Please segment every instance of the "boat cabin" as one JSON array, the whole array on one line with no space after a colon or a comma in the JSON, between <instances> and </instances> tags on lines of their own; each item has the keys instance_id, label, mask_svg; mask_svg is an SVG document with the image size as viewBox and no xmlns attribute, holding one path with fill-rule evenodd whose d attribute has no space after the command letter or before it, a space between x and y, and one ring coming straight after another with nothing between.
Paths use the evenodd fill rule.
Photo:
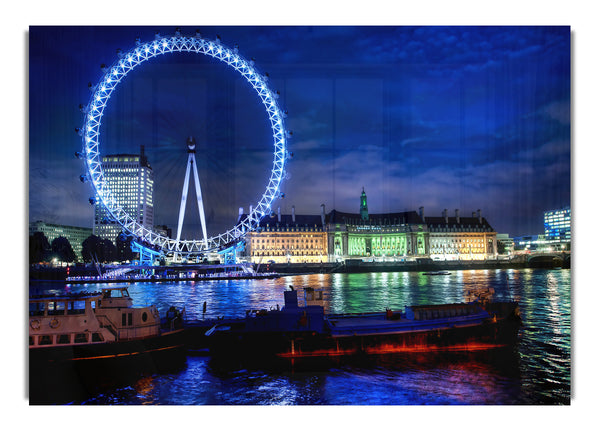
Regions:
<instances>
[{"instance_id":1,"label":"boat cabin","mask_svg":"<svg viewBox=\"0 0 600 431\"><path fill-rule=\"evenodd\" d=\"M322 289L316 289L308 287L309 288L304 288L304 300L305 306L313 306L311 305L324 306L324 298Z\"/></svg>"},{"instance_id":2,"label":"boat cabin","mask_svg":"<svg viewBox=\"0 0 600 431\"><path fill-rule=\"evenodd\" d=\"M100 302L101 295L97 293L85 293L60 296L51 296L30 298L29 307L30 324L29 329L29 347L42 347L100 343L115 340L115 336L99 324L95 314Z\"/></svg>"},{"instance_id":3,"label":"boat cabin","mask_svg":"<svg viewBox=\"0 0 600 431\"><path fill-rule=\"evenodd\" d=\"M101 289L102 298L99 305L103 308L127 308L133 306L133 300L130 296L127 287L121 286L123 287L109 287Z\"/></svg>"},{"instance_id":4,"label":"boat cabin","mask_svg":"<svg viewBox=\"0 0 600 431\"><path fill-rule=\"evenodd\" d=\"M30 313L29 343L30 347L76 344L86 344L140 339L160 335L160 318L156 306L142 307L133 307L133 301L128 292L127 287L102 288L100 293L85 293L60 296L30 297Z\"/></svg>"}]
</instances>

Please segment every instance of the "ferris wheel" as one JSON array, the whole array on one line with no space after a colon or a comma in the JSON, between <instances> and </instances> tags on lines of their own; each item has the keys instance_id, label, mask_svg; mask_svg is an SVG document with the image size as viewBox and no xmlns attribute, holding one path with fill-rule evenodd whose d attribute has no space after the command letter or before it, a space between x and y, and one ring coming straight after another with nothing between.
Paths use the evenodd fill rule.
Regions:
<instances>
[{"instance_id":1,"label":"ferris wheel","mask_svg":"<svg viewBox=\"0 0 600 431\"><path fill-rule=\"evenodd\" d=\"M90 85L92 95L87 106L80 106L85 115L83 127L77 130L82 137L83 149L82 158L85 163L89 179L100 201L116 222L120 224L126 232L134 236L140 242L146 243L160 249L166 254L191 255L225 248L239 241L246 233L255 229L263 217L271 213L271 205L275 199L284 196L280 191L280 184L285 175L285 165L289 155L287 149L287 140L290 134L285 128L284 123L285 114L277 103L278 93L271 90L267 84L267 76L260 74L254 66L254 61L239 56L237 46L232 49L222 44L218 37L214 40L206 40L198 32L193 37L182 36L178 29L174 35L164 37L157 33L154 40L144 43L137 39L133 48L125 52L118 51L118 59L109 67L102 65L103 76L97 85ZM265 191L246 217L239 219L237 224L225 232L209 238L189 240L172 239L161 235L142 225L119 205L115 195L110 189L103 173L100 154L100 128L104 110L112 93L128 74L138 66L146 61L158 56L177 52L184 52L202 54L219 60L235 70L246 79L259 96L267 114L272 132L274 150L272 167Z\"/></svg>"}]
</instances>

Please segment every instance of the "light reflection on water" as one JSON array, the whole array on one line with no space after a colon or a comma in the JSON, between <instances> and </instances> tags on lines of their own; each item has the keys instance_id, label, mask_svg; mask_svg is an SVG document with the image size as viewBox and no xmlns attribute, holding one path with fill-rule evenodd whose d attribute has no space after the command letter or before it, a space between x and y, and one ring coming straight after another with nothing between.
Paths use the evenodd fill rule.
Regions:
<instances>
[{"instance_id":1,"label":"light reflection on water","mask_svg":"<svg viewBox=\"0 0 600 431\"><path fill-rule=\"evenodd\" d=\"M519 302L524 325L518 353L507 360L490 356L457 358L383 356L369 363L340 363L320 371L251 369L220 370L205 356L190 356L184 369L176 373L146 377L132 386L120 388L85 401L90 404L357 404L568 404L570 400L570 337L571 317L570 270L452 270L449 275L429 276L414 272L353 274L319 274L282 277L278 279L163 283L135 283L127 285L136 305L157 304L162 315L172 305L186 309L187 319L244 316L247 309L268 309L283 305L283 292L288 286L322 288L325 293L327 312L360 312L390 309L401 310L406 305L459 302L466 301L466 292L477 287L494 287L497 300L515 300ZM100 290L101 285L66 286L71 292ZM31 293L40 293L39 289L59 293L63 286L32 286ZM202 313L204 301L207 305L206 315Z\"/></svg>"}]
</instances>

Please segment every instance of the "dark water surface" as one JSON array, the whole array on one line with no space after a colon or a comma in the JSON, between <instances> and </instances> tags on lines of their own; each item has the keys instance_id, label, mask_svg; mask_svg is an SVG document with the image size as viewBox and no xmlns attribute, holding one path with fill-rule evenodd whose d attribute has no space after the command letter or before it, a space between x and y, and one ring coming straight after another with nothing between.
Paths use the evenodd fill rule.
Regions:
<instances>
[{"instance_id":1,"label":"dark water surface","mask_svg":"<svg viewBox=\"0 0 600 431\"><path fill-rule=\"evenodd\" d=\"M466 300L466 292L477 287L494 287L497 300L515 300L519 301L523 323L520 344L515 352L488 351L473 353L401 355L395 354L323 364L297 363L275 369L265 364L216 364L207 356L188 356L186 363L172 373L144 377L127 386L116 387L85 400L72 400L79 404L275 405L410 405L433 404L468 405L513 404L570 404L571 393L571 270L520 269L516 270L476 270L454 271L444 276L429 276L414 272L353 274L321 274L282 277L278 279L163 283L135 283L128 286L135 305L157 304L162 316L170 305L185 308L188 319L244 316L247 309L271 308L283 304L283 292L286 286L324 288L327 312L359 312L392 309L399 310L408 305L462 302ZM100 285L91 284L80 286L50 285L31 285L30 293L99 290ZM208 312L201 314L206 300Z\"/></svg>"}]
</instances>

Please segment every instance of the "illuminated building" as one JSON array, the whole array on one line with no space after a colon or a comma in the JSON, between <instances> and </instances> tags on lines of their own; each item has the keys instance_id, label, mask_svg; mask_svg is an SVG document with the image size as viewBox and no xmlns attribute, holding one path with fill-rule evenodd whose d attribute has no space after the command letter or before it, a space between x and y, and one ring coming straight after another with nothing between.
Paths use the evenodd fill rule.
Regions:
<instances>
[{"instance_id":1,"label":"illuminated building","mask_svg":"<svg viewBox=\"0 0 600 431\"><path fill-rule=\"evenodd\" d=\"M461 217L457 209L454 217L448 217L448 213L445 209L441 217L425 217L423 206L417 211L380 214L368 214L366 193L363 189L360 199L359 214L345 213L334 210L328 214L327 222L328 242L328 252L330 259L335 261L347 258L390 258L402 260L406 258L431 258L435 260L481 260L497 255L496 233L479 210L470 217Z\"/></svg>"},{"instance_id":2,"label":"illuminated building","mask_svg":"<svg viewBox=\"0 0 600 431\"><path fill-rule=\"evenodd\" d=\"M122 209L139 223L151 231L153 227L153 191L154 187L153 180L153 172L144 153L144 147L141 146L140 155L126 154L107 155L102 158L102 168L105 181ZM94 227L94 234L102 238L107 238L114 242L117 236L122 230L121 225L117 223L100 203L100 199L96 196Z\"/></svg>"},{"instance_id":3,"label":"illuminated building","mask_svg":"<svg viewBox=\"0 0 600 431\"><path fill-rule=\"evenodd\" d=\"M346 213L333 210L328 215L327 229L328 233L328 250L332 259L336 260L349 257L373 257L426 255L426 238L427 224L420 220L416 212L408 212L384 214L368 214L363 211L358 214Z\"/></svg>"},{"instance_id":4,"label":"illuminated building","mask_svg":"<svg viewBox=\"0 0 600 431\"><path fill-rule=\"evenodd\" d=\"M462 217L456 208L454 217L449 217L446 208L440 217L430 217L424 218L428 224L429 238L428 242L429 248L429 256L435 260L483 260L497 255L497 234L489 224L486 219L481 216L481 211L473 212L471 217Z\"/></svg>"},{"instance_id":5,"label":"illuminated building","mask_svg":"<svg viewBox=\"0 0 600 431\"><path fill-rule=\"evenodd\" d=\"M295 215L295 206L292 206L292 214L282 215L279 208L277 213L263 218L256 230L248 233L246 237L246 254L253 263L262 263L266 264L270 262L281 263L319 263L328 261L327 250L327 234L324 229L325 221L324 206L321 206L321 215Z\"/></svg>"},{"instance_id":6,"label":"illuminated building","mask_svg":"<svg viewBox=\"0 0 600 431\"><path fill-rule=\"evenodd\" d=\"M508 255L513 254L515 249L515 244L513 238L510 238L508 234L502 234L498 233L497 235L498 253Z\"/></svg>"},{"instance_id":7,"label":"illuminated building","mask_svg":"<svg viewBox=\"0 0 600 431\"><path fill-rule=\"evenodd\" d=\"M544 235L547 243L554 244L570 244L571 240L571 211L569 206L561 209L548 211L544 212Z\"/></svg>"},{"instance_id":8,"label":"illuminated building","mask_svg":"<svg viewBox=\"0 0 600 431\"><path fill-rule=\"evenodd\" d=\"M61 236L66 238L69 242L78 261L83 261L82 255L81 253L83 241L92 235L92 229L88 228L62 225L47 223L40 221L29 223L29 235L31 236L35 232L43 232L51 245L53 240Z\"/></svg>"},{"instance_id":9,"label":"illuminated building","mask_svg":"<svg viewBox=\"0 0 600 431\"><path fill-rule=\"evenodd\" d=\"M515 251L540 251L547 250L548 243L544 235L525 235L525 236L514 237Z\"/></svg>"},{"instance_id":10,"label":"illuminated building","mask_svg":"<svg viewBox=\"0 0 600 431\"><path fill-rule=\"evenodd\" d=\"M497 256L496 232L481 215L481 211L473 212L471 217L461 217L457 209L453 218L449 217L446 209L440 217L425 217L423 207L416 211L380 214L369 214L366 194L363 187L358 213L349 213L333 210L325 215L325 206L321 205L321 215L296 215L293 206L291 215L281 215L280 211L262 220L258 229L246 235L246 255L255 263L272 261L276 263L312 263L341 261L345 259L407 260L419 258L430 258L436 260L482 260Z\"/></svg>"}]
</instances>

